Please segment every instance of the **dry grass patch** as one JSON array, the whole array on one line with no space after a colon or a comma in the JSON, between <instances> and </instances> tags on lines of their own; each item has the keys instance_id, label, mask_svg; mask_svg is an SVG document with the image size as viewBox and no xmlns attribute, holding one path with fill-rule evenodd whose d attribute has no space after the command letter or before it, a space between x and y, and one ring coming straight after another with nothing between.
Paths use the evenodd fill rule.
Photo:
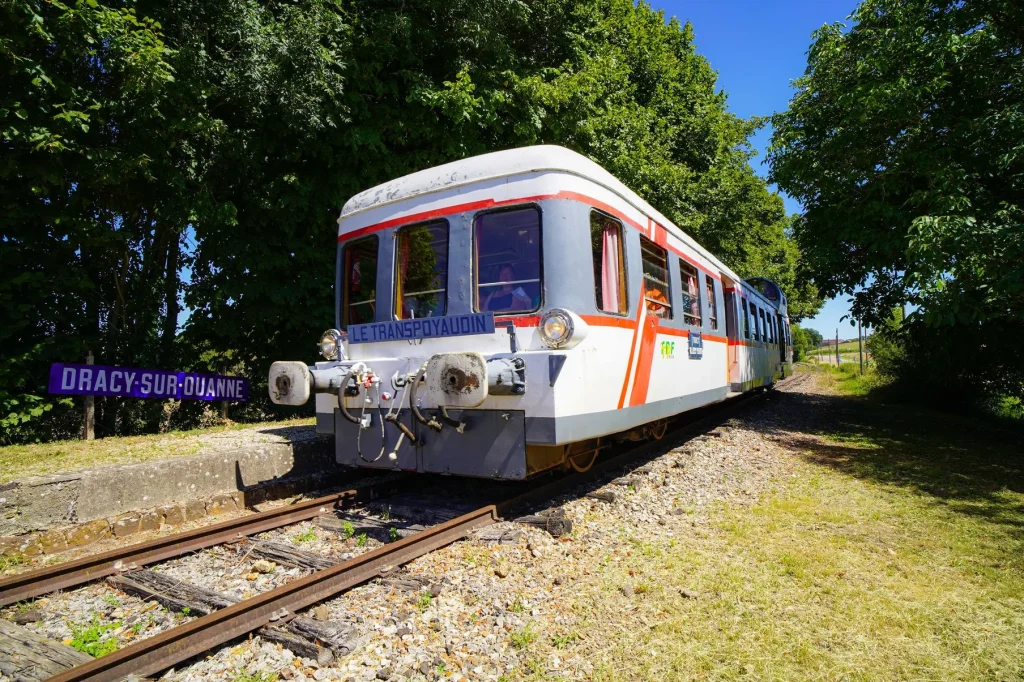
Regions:
<instances>
[{"instance_id":1,"label":"dry grass patch","mask_svg":"<svg viewBox=\"0 0 1024 682\"><path fill-rule=\"evenodd\" d=\"M78 440L28 445L13 445L0 447L0 483L32 476L79 470L99 466L134 463L197 454L202 448L201 436L223 432L263 427L280 428L315 424L312 418L303 418L263 424L233 424L193 430L141 436L104 438L91 441Z\"/></svg>"},{"instance_id":2,"label":"dry grass patch","mask_svg":"<svg viewBox=\"0 0 1024 682\"><path fill-rule=\"evenodd\" d=\"M576 630L586 635L575 651L595 666L590 680L1024 680L1024 459L1019 440L1005 433L994 437L985 424L915 408L876 404L855 397L819 396L793 399L792 409L819 409L823 426L777 434L801 455L794 479L747 510L720 505L707 526L689 529L689 536L667 546L623 540L628 551L619 562L596 565L575 594Z\"/></svg>"}]
</instances>

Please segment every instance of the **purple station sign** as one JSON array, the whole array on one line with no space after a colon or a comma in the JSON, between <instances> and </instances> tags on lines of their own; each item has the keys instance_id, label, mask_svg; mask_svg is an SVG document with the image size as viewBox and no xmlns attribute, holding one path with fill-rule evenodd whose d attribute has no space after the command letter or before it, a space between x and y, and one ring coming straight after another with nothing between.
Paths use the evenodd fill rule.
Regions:
<instances>
[{"instance_id":1,"label":"purple station sign","mask_svg":"<svg viewBox=\"0 0 1024 682\"><path fill-rule=\"evenodd\" d=\"M200 374L174 371L77 364L56 363L51 366L48 386L50 394L108 396L163 399L248 401L248 379L238 377Z\"/></svg>"}]
</instances>

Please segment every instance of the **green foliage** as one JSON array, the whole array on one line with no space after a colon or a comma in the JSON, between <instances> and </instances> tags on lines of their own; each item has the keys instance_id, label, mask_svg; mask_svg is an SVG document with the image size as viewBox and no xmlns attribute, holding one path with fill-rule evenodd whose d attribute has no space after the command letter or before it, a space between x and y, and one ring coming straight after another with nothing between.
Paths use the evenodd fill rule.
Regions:
<instances>
[{"instance_id":1,"label":"green foliage","mask_svg":"<svg viewBox=\"0 0 1024 682\"><path fill-rule=\"evenodd\" d=\"M527 624L526 626L510 634L510 641L514 649L522 650L528 648L537 638L537 634L533 629L531 625Z\"/></svg>"},{"instance_id":2,"label":"green foliage","mask_svg":"<svg viewBox=\"0 0 1024 682\"><path fill-rule=\"evenodd\" d=\"M395 541L399 539L399 534L396 528L392 526L388 530L388 537L391 542Z\"/></svg>"},{"instance_id":3,"label":"green foliage","mask_svg":"<svg viewBox=\"0 0 1024 682\"><path fill-rule=\"evenodd\" d=\"M358 547L365 547L368 541L368 537L365 532L361 533L357 536L356 543Z\"/></svg>"},{"instance_id":4,"label":"green foliage","mask_svg":"<svg viewBox=\"0 0 1024 682\"><path fill-rule=\"evenodd\" d=\"M8 570L8 569L16 567L22 564L26 561L24 555L20 554L8 555L10 554L0 554L0 574Z\"/></svg>"},{"instance_id":5,"label":"green foliage","mask_svg":"<svg viewBox=\"0 0 1024 682\"><path fill-rule=\"evenodd\" d=\"M999 0L864 0L852 16L853 26L828 25L815 32L807 69L788 110L774 118L771 179L805 206L805 216L793 226L808 272L825 296L854 292L853 315L874 325L884 324L893 308L908 302L917 306L895 343L905 344L903 380L932 374L952 381L972 395L1008 384L1010 393L1020 396L1024 385L1024 362L1015 348L1024 329L1024 48L1024 6Z\"/></svg>"},{"instance_id":6,"label":"green foliage","mask_svg":"<svg viewBox=\"0 0 1024 682\"><path fill-rule=\"evenodd\" d=\"M349 521L345 521L342 526L342 530L343 534L346 539L353 537L355 533L354 525Z\"/></svg>"},{"instance_id":7,"label":"green foliage","mask_svg":"<svg viewBox=\"0 0 1024 682\"><path fill-rule=\"evenodd\" d=\"M575 642L578 638L574 632L569 634L559 635L554 635L552 638L552 646L557 649L563 649Z\"/></svg>"},{"instance_id":8,"label":"green foliage","mask_svg":"<svg viewBox=\"0 0 1024 682\"><path fill-rule=\"evenodd\" d=\"M421 593L417 600L416 605L418 609L421 613L426 611L429 608L433 601L433 595L428 591Z\"/></svg>"},{"instance_id":9,"label":"green foliage","mask_svg":"<svg viewBox=\"0 0 1024 682\"><path fill-rule=\"evenodd\" d=\"M310 527L295 536L294 541L295 544L300 544L312 541L316 539L316 533L314 529ZM345 537L351 537L347 533Z\"/></svg>"},{"instance_id":10,"label":"green foliage","mask_svg":"<svg viewBox=\"0 0 1024 682\"><path fill-rule=\"evenodd\" d=\"M116 651L119 647L116 639L112 636L105 636L109 631L120 627L121 623L117 621L105 624L96 619L87 626L73 629L70 645L74 648L95 658L101 657Z\"/></svg>"},{"instance_id":11,"label":"green foliage","mask_svg":"<svg viewBox=\"0 0 1024 682\"><path fill-rule=\"evenodd\" d=\"M251 401L231 408L234 420L292 416L297 410L270 406L263 383L272 360L310 357L311 335L333 324L335 217L344 200L362 189L409 172L486 151L539 143L562 144L595 159L744 276L771 276L787 290L793 320L813 314L820 302L789 232L797 230L779 200L752 171L749 138L762 122L730 115L712 67L696 50L692 28L632 0L470 0L358 3L342 0L196 2L192 0L72 3L14 0L0 6L0 54L11 70L0 86L0 205L5 215L0 238L0 437L13 441L73 437L80 425L74 402L45 395L48 364L83 360L90 349L99 363L240 374L251 378ZM201 403L98 399L99 435L130 434L198 425L216 417ZM416 283L434 277L427 258L409 273ZM426 254L421 234L412 246Z\"/></svg>"},{"instance_id":12,"label":"green foliage","mask_svg":"<svg viewBox=\"0 0 1024 682\"><path fill-rule=\"evenodd\" d=\"M800 362L805 359L811 347L807 331L798 325L794 324L791 327L791 334L794 358L794 362Z\"/></svg>"}]
</instances>

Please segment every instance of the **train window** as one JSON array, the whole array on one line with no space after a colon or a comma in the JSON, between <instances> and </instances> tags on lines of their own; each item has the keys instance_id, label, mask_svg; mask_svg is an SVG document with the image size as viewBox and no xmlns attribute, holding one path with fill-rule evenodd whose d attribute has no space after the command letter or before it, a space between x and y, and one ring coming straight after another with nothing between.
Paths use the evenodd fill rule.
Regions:
<instances>
[{"instance_id":1,"label":"train window","mask_svg":"<svg viewBox=\"0 0 1024 682\"><path fill-rule=\"evenodd\" d=\"M680 258L680 277L682 285L682 306L683 320L685 324L700 327L702 323L697 269Z\"/></svg>"},{"instance_id":2,"label":"train window","mask_svg":"<svg viewBox=\"0 0 1024 682\"><path fill-rule=\"evenodd\" d=\"M762 339L760 340L767 342L768 340L768 330L765 313L763 309L759 309L761 329L762 329Z\"/></svg>"},{"instance_id":3,"label":"train window","mask_svg":"<svg viewBox=\"0 0 1024 682\"><path fill-rule=\"evenodd\" d=\"M753 337L755 341L760 340L761 336L761 330L759 325L756 306L752 302L750 305L750 314L753 319L754 335Z\"/></svg>"},{"instance_id":4,"label":"train window","mask_svg":"<svg viewBox=\"0 0 1024 682\"><path fill-rule=\"evenodd\" d=\"M625 265L622 244L622 223L598 211L590 211L590 226L596 301L598 310L619 314L628 314L626 287Z\"/></svg>"},{"instance_id":5,"label":"train window","mask_svg":"<svg viewBox=\"0 0 1024 682\"><path fill-rule=\"evenodd\" d=\"M743 317L743 322L744 338L749 339L751 338L750 329L749 318L748 303L746 299L742 297L741 301L741 305Z\"/></svg>"},{"instance_id":6,"label":"train window","mask_svg":"<svg viewBox=\"0 0 1024 682\"><path fill-rule=\"evenodd\" d=\"M408 319L443 316L446 311L446 300L448 253L448 224L445 220L431 223L404 227L398 230L396 253L396 280L394 312L396 319Z\"/></svg>"},{"instance_id":7,"label":"train window","mask_svg":"<svg viewBox=\"0 0 1024 682\"><path fill-rule=\"evenodd\" d=\"M499 313L513 313L534 311L540 308L542 272L541 259L541 213L535 206L476 215L474 222L476 293L478 310Z\"/></svg>"},{"instance_id":8,"label":"train window","mask_svg":"<svg viewBox=\"0 0 1024 682\"><path fill-rule=\"evenodd\" d=\"M669 294L669 278L667 264L667 251L641 235L640 239L644 285L644 296L648 314L664 319L672 319L672 311Z\"/></svg>"},{"instance_id":9,"label":"train window","mask_svg":"<svg viewBox=\"0 0 1024 682\"><path fill-rule=\"evenodd\" d=\"M375 321L375 296L378 250L379 239L375 234L346 243L343 251L344 269L342 320L343 327L353 324L369 323Z\"/></svg>"},{"instance_id":10,"label":"train window","mask_svg":"<svg viewBox=\"0 0 1024 682\"><path fill-rule=\"evenodd\" d=\"M710 277L706 277L708 299L709 321L711 330L718 330L717 305L715 280Z\"/></svg>"}]
</instances>

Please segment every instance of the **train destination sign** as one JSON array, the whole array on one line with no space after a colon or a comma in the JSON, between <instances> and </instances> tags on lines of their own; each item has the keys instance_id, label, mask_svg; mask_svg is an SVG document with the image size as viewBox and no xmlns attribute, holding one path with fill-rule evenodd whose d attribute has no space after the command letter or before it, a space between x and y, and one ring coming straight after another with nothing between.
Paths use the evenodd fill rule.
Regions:
<instances>
[{"instance_id":1,"label":"train destination sign","mask_svg":"<svg viewBox=\"0 0 1024 682\"><path fill-rule=\"evenodd\" d=\"M96 365L55 363L51 366L48 389L50 394L166 399L247 401L249 387L247 378L162 370L116 367Z\"/></svg>"},{"instance_id":2,"label":"train destination sign","mask_svg":"<svg viewBox=\"0 0 1024 682\"><path fill-rule=\"evenodd\" d=\"M491 334L495 331L494 312L478 313L374 323L350 325L348 329L348 342L353 343L365 343L398 340L412 340L428 338L437 338L467 335Z\"/></svg>"}]
</instances>

